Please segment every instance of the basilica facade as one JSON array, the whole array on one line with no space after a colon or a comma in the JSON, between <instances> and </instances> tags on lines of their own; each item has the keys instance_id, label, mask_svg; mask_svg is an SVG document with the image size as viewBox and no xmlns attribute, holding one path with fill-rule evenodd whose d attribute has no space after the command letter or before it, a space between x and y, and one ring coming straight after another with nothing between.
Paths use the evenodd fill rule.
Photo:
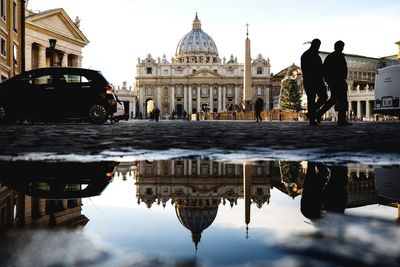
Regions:
<instances>
[{"instance_id":1,"label":"basilica facade","mask_svg":"<svg viewBox=\"0 0 400 267\"><path fill-rule=\"evenodd\" d=\"M162 117L167 118L174 114L179 118L183 114L190 115L202 112L213 114L230 110L240 109L243 103L244 89L244 77L245 69L244 64L238 62L232 54L229 59L220 58L217 47L212 37L202 30L201 22L196 15L192 23L192 30L183 36L178 43L174 57L169 62L165 55L161 58L153 58L150 53L143 59L138 58L135 89L138 96L138 101L136 111L136 117L139 113L146 117L155 106L160 109ZM270 62L260 54L250 63L251 73L251 86L250 93L253 100L261 98L264 104L264 110L269 110L271 98L270 87Z\"/></svg>"}]
</instances>

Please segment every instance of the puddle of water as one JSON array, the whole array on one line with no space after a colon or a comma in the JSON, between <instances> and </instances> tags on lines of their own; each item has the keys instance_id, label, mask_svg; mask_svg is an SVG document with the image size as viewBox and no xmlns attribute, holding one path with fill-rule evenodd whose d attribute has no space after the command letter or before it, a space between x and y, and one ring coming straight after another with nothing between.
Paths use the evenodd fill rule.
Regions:
<instances>
[{"instance_id":1,"label":"puddle of water","mask_svg":"<svg viewBox=\"0 0 400 267\"><path fill-rule=\"evenodd\" d=\"M0 161L0 231L2 238L0 246L0 266L194 266L258 266L267 264L273 266L340 266L344 265L365 266L398 266L400 262L399 232L400 169L398 165L377 165L356 163L279 160L230 160L223 158L190 157L185 158L127 161L92 161L86 162L64 161Z\"/></svg>"}]
</instances>

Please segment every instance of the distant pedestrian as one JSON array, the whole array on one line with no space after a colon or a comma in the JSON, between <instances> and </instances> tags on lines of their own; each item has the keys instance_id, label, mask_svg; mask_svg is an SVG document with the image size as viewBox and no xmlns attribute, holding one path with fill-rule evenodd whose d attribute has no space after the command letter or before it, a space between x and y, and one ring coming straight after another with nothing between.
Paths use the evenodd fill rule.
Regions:
<instances>
[{"instance_id":1,"label":"distant pedestrian","mask_svg":"<svg viewBox=\"0 0 400 267\"><path fill-rule=\"evenodd\" d=\"M186 110L184 110L182 115L182 119L185 120L187 119L187 114Z\"/></svg>"},{"instance_id":2,"label":"distant pedestrian","mask_svg":"<svg viewBox=\"0 0 400 267\"><path fill-rule=\"evenodd\" d=\"M307 115L309 122L311 126L317 125L316 118L316 111L324 104L327 99L327 90L323 78L323 66L321 57L319 55L319 49L322 42L318 39L312 40L310 48L303 53L301 57L301 66L303 78L303 83L305 91L307 95ZM318 98L316 102L316 97Z\"/></svg>"},{"instance_id":3,"label":"distant pedestrian","mask_svg":"<svg viewBox=\"0 0 400 267\"><path fill-rule=\"evenodd\" d=\"M329 54L326 58L323 65L324 75L325 80L330 88L331 94L330 98L328 100L321 108L317 113L317 118L321 118L325 112L327 112L334 104L336 110L338 113L338 125L343 126L347 126L352 124L348 123L346 117L346 111L348 110L347 91L347 82L346 82L348 70L347 65L344 54L342 52L344 48L344 42L339 40L335 43L334 48L335 51Z\"/></svg>"},{"instance_id":4,"label":"distant pedestrian","mask_svg":"<svg viewBox=\"0 0 400 267\"><path fill-rule=\"evenodd\" d=\"M153 113L154 118L156 122L158 122L160 117L160 109L157 107L155 107Z\"/></svg>"},{"instance_id":5,"label":"distant pedestrian","mask_svg":"<svg viewBox=\"0 0 400 267\"><path fill-rule=\"evenodd\" d=\"M263 107L263 103L262 99L258 98L255 102L255 108L256 122L261 122L262 120L261 114Z\"/></svg>"}]
</instances>

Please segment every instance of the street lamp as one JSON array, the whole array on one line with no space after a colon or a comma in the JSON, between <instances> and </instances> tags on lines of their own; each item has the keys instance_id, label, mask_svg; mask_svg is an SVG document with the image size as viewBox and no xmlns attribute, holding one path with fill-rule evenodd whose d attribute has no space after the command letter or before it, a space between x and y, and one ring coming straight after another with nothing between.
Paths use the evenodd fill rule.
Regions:
<instances>
[{"instance_id":1,"label":"street lamp","mask_svg":"<svg viewBox=\"0 0 400 267\"><path fill-rule=\"evenodd\" d=\"M62 66L62 61L64 56L64 52L60 52L59 54L58 52L59 66Z\"/></svg>"},{"instance_id":2,"label":"street lamp","mask_svg":"<svg viewBox=\"0 0 400 267\"><path fill-rule=\"evenodd\" d=\"M50 66L54 66L54 51L56 46L57 40L55 39L49 39L49 43L50 45L51 51Z\"/></svg>"}]
</instances>

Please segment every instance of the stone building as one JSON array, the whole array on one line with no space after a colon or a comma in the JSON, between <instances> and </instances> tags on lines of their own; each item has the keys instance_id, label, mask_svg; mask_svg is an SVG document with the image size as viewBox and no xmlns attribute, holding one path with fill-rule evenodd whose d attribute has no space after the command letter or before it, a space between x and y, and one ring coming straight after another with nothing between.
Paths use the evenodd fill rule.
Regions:
<instances>
[{"instance_id":1,"label":"stone building","mask_svg":"<svg viewBox=\"0 0 400 267\"><path fill-rule=\"evenodd\" d=\"M2 0L0 3L0 82L1 82L21 72L21 53L20 49L21 37L21 12L20 3L23 1L11 0Z\"/></svg>"},{"instance_id":2,"label":"stone building","mask_svg":"<svg viewBox=\"0 0 400 267\"><path fill-rule=\"evenodd\" d=\"M129 88L126 81L124 81L122 85L123 86L120 86L114 87L114 91L118 98L124 105L125 110L129 115L131 119L135 116L136 104L136 95L132 87L130 85Z\"/></svg>"},{"instance_id":3,"label":"stone building","mask_svg":"<svg viewBox=\"0 0 400 267\"><path fill-rule=\"evenodd\" d=\"M220 58L215 42L202 28L201 23L196 14L192 24L192 30L183 36L177 46L175 55L169 62L165 56L155 59L149 53L145 59L138 59L136 75L136 82L135 89L138 93L138 106L136 112L148 113L154 105L160 108L162 117L169 117L174 111L179 117L185 110L189 115L203 111L215 113L241 107L243 101L244 81L244 64L238 63L237 58L231 55L229 59ZM270 95L270 62L260 54L251 62L251 94L253 99L260 98L265 102L265 108L269 109Z\"/></svg>"},{"instance_id":4,"label":"stone building","mask_svg":"<svg viewBox=\"0 0 400 267\"><path fill-rule=\"evenodd\" d=\"M380 58L369 57L351 54L345 54L348 70L347 85L348 83L348 109L350 118L357 120L375 120L373 113L375 95L374 91L375 77L376 70L380 68L391 65L398 64L398 61L395 56L391 56ZM337 115L333 108L327 114L328 117L333 117ZM329 53L327 52L321 52L320 55L323 61Z\"/></svg>"},{"instance_id":5,"label":"stone building","mask_svg":"<svg viewBox=\"0 0 400 267\"><path fill-rule=\"evenodd\" d=\"M80 22L78 16L74 22L62 8L58 8L37 13L27 10L26 13L26 41L25 45L26 65L26 70L49 66L52 64L58 66L63 66L82 67L82 50L89 42L86 37L79 28ZM49 39L56 39L56 45L54 51L50 46Z\"/></svg>"}]
</instances>

